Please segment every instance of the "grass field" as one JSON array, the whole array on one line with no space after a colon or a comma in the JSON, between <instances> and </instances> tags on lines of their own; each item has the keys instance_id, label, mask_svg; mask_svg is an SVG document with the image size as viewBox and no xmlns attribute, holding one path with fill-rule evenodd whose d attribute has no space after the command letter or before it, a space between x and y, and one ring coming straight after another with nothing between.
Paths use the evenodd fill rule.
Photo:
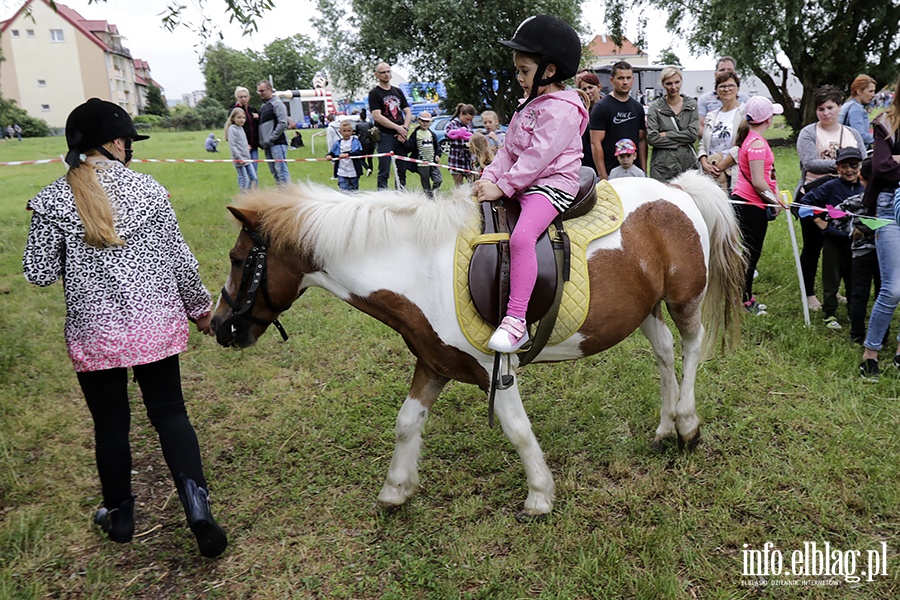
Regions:
<instances>
[{"instance_id":1,"label":"grass field","mask_svg":"<svg viewBox=\"0 0 900 600\"><path fill-rule=\"evenodd\" d=\"M863 383L856 373L862 350L847 341L846 311L838 312L845 332L826 330L817 314L806 329L784 215L770 227L754 291L771 314L745 318L740 349L702 365L697 388L698 411L704 422L702 445L693 453L650 451L659 409L657 372L649 344L638 333L602 355L571 363L529 366L520 375L523 399L558 486L554 513L542 520L521 525L513 519L527 495L521 462L499 428L487 428L486 397L474 387L451 383L435 407L425 431L420 493L394 515L371 512L391 458L394 421L412 374L413 359L398 335L319 289L310 291L282 319L292 338L284 344L272 331L253 349L228 352L195 332L181 361L188 408L199 436L217 517L230 536L230 547L219 561L200 558L134 387L132 431L138 533L131 545L112 544L90 524L99 501L91 423L61 338L64 310L61 285L39 290L21 276L21 256L28 228L27 199L64 172L60 163L0 168L0 551L0 598L521 598L570 599L900 598L900 378L887 374L876 384ZM230 164L134 164L166 185L207 287L217 293L228 271L227 253L238 230L225 209L238 187ZM762 551L771 541L787 572L807 541L858 557L853 574L868 570L869 551L887 550L885 572L853 582L841 575L755 577L743 574L748 549ZM201 148L206 133L159 133L136 145L136 158L209 158ZM0 143L0 162L48 158L65 152L62 137ZM776 148L781 187L792 189L799 172L794 149ZM291 176L331 184L328 163L292 163ZM306 148L289 156L309 157L310 136ZM262 172L262 186L273 186L271 175ZM363 179L363 188L374 188L374 175Z\"/></svg>"}]
</instances>

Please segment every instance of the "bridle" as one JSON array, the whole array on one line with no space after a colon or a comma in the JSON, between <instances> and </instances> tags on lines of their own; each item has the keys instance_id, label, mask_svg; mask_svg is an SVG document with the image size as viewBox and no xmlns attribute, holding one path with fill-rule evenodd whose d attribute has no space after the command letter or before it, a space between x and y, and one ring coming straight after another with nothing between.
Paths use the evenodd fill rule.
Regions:
<instances>
[{"instance_id":1,"label":"bridle","mask_svg":"<svg viewBox=\"0 0 900 600\"><path fill-rule=\"evenodd\" d=\"M290 304L285 307L275 307L268 293L266 261L267 257L267 241L254 230L244 225L242 230L252 240L253 245L244 262L244 268L236 299L230 296L224 286L221 291L222 298L233 311L231 316L222 323L221 327L226 327L230 329L238 318L246 319L256 324L268 326L269 322L252 315L251 311L258 294L261 290L263 300L268 308L272 311L279 314L290 308ZM288 335L277 318L270 323L278 330L284 341L288 340Z\"/></svg>"}]
</instances>

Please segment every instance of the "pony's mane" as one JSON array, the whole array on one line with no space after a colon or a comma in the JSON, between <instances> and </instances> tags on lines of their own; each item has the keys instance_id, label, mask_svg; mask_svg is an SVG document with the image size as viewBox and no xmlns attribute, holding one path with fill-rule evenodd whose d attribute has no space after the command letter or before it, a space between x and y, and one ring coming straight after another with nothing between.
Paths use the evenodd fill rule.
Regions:
<instances>
[{"instance_id":1,"label":"pony's mane","mask_svg":"<svg viewBox=\"0 0 900 600\"><path fill-rule=\"evenodd\" d=\"M319 264L327 264L336 256L361 255L401 240L407 240L425 249L436 247L450 238L454 238L462 227L479 217L469 186L463 186L445 194L436 194L435 200L430 200L422 193L403 191L383 191L348 194L317 184L305 183L256 190L236 198L235 206L258 213L260 231L268 238L273 247L290 248L310 253Z\"/></svg>"}]
</instances>

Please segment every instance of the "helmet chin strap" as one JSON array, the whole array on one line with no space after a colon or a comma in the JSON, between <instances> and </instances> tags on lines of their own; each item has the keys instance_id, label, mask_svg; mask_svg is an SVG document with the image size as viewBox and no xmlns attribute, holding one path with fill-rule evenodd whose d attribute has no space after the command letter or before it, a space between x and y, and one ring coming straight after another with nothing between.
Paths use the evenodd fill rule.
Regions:
<instances>
[{"instance_id":1,"label":"helmet chin strap","mask_svg":"<svg viewBox=\"0 0 900 600\"><path fill-rule=\"evenodd\" d=\"M515 110L515 113L523 109L528 104L538 96L538 91L541 86L545 86L559 81L555 75L549 78L544 78L544 74L551 61L550 57L543 55L536 70L532 84L530 93L525 102L519 105Z\"/></svg>"},{"instance_id":2,"label":"helmet chin strap","mask_svg":"<svg viewBox=\"0 0 900 600\"><path fill-rule=\"evenodd\" d=\"M133 151L131 147L131 138L125 140L125 160L117 158L105 148L101 146L96 148L100 153L110 160L117 161L126 166L131 160L133 155Z\"/></svg>"}]
</instances>

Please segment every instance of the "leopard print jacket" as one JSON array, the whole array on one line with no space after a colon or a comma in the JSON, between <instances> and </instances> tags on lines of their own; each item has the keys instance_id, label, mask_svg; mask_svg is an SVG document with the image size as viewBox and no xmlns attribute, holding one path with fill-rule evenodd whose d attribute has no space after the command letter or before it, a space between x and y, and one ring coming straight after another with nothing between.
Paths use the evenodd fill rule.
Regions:
<instances>
[{"instance_id":1,"label":"leopard print jacket","mask_svg":"<svg viewBox=\"0 0 900 600\"><path fill-rule=\"evenodd\" d=\"M77 372L92 371L151 363L184 351L188 345L189 321L209 313L212 298L201 282L197 262L182 236L166 189L150 176L132 171L118 163L105 162L98 165L98 177L112 204L116 231L126 243L121 247L98 248L85 244L83 228L68 184L64 177L49 185L27 204L33 214L23 261L23 271L28 282L47 287L62 277L66 306L65 336L68 352Z\"/></svg>"}]
</instances>

